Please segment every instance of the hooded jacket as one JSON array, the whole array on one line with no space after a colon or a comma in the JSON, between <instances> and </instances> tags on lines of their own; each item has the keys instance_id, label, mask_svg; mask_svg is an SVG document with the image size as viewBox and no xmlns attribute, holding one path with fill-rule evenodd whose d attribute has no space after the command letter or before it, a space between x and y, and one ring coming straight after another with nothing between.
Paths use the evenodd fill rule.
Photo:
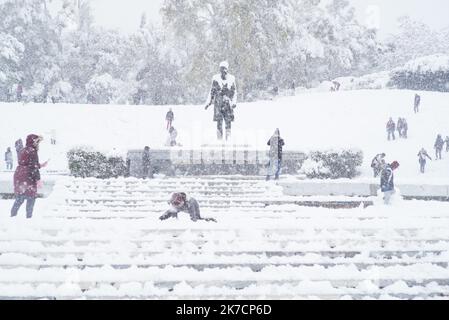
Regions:
<instances>
[{"instance_id":1,"label":"hooded jacket","mask_svg":"<svg viewBox=\"0 0 449 320\"><path fill-rule=\"evenodd\" d=\"M27 137L26 142L26 147L20 152L19 156L18 165L15 171L14 176L14 191L16 195L23 195L31 197L36 197L37 193L37 183L40 179L40 170L41 166L39 162L38 153L36 143L40 138L39 136L32 134Z\"/></svg>"},{"instance_id":2,"label":"hooded jacket","mask_svg":"<svg viewBox=\"0 0 449 320\"><path fill-rule=\"evenodd\" d=\"M394 190L394 179L393 170L391 166L391 165L388 164L382 171L381 176L381 191L384 192L390 191Z\"/></svg>"},{"instance_id":3,"label":"hooded jacket","mask_svg":"<svg viewBox=\"0 0 449 320\"><path fill-rule=\"evenodd\" d=\"M278 129L277 128L275 132L273 135L267 143L270 147L269 156L271 160L282 160L282 151L283 147L285 144L284 140L280 137L280 133Z\"/></svg>"}]
</instances>

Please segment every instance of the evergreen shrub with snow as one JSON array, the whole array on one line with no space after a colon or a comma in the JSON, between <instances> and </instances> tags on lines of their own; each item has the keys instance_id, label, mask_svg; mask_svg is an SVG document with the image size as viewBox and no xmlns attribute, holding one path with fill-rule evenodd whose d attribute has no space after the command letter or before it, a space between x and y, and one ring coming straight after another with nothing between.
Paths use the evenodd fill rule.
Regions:
<instances>
[{"instance_id":1,"label":"evergreen shrub with snow","mask_svg":"<svg viewBox=\"0 0 449 320\"><path fill-rule=\"evenodd\" d=\"M358 167L362 165L363 161L363 152L359 150L345 150L337 151L332 150L328 151L314 151L310 153L307 160L306 159L301 168L300 173L304 174L311 179L330 179L349 178L353 178L359 175Z\"/></svg>"},{"instance_id":2,"label":"evergreen shrub with snow","mask_svg":"<svg viewBox=\"0 0 449 320\"><path fill-rule=\"evenodd\" d=\"M127 169L124 159L118 156L112 156L108 157L101 152L82 147L78 147L70 150L67 155L69 165L69 169L72 176L84 178L90 177L104 179L115 178L127 175Z\"/></svg>"},{"instance_id":3,"label":"evergreen shrub with snow","mask_svg":"<svg viewBox=\"0 0 449 320\"><path fill-rule=\"evenodd\" d=\"M400 89L419 90L432 91L449 92L449 55L444 55L441 54L437 55L432 55L413 60L402 67L394 69L391 73L391 80L390 85Z\"/></svg>"}]
</instances>

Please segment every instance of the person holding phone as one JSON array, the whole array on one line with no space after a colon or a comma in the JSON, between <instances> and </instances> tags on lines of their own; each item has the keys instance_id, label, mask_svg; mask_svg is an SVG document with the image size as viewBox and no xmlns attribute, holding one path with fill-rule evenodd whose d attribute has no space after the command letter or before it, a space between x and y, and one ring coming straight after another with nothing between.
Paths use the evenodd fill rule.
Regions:
<instances>
[{"instance_id":1,"label":"person holding phone","mask_svg":"<svg viewBox=\"0 0 449 320\"><path fill-rule=\"evenodd\" d=\"M16 216L22 204L27 200L26 209L26 216L29 220L32 217L38 187L42 187L42 184L39 169L46 167L48 163L48 161L40 165L38 155L39 145L43 140L42 136L40 136L33 134L29 134L26 140L26 147L19 153L18 166L14 174L14 190L16 199L11 210L11 218Z\"/></svg>"}]
</instances>

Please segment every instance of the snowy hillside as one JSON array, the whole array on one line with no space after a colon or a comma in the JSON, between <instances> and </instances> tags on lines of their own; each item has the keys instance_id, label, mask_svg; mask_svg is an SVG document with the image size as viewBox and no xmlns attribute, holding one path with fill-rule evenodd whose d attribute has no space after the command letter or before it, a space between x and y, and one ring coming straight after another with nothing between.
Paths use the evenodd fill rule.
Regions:
<instances>
[{"instance_id":1,"label":"snowy hillside","mask_svg":"<svg viewBox=\"0 0 449 320\"><path fill-rule=\"evenodd\" d=\"M321 149L354 147L363 150L365 155L363 178L371 177L370 160L378 152L386 152L388 161L398 160L402 165L398 174L400 179L421 182L438 182L445 183L449 181L449 154L443 161L430 163L426 175L420 176L416 152L423 146L433 156L433 144L438 133L449 136L449 93L421 92L422 102L421 113L414 115L413 110L414 92L394 90L364 90L329 93L307 93L275 100L239 104L236 110L236 120L233 124L233 143L250 145L254 147L265 148L266 142L277 126L286 142L285 150L297 150L304 151ZM0 126L2 130L0 137L0 148L13 147L14 141L19 137L25 138L28 133L34 132L45 135L46 139L41 148L40 156L43 160L52 158L48 171L66 168L65 151L74 146L87 145L104 151L125 154L128 149L139 148L148 145L153 148L163 147L167 138L164 121L168 106L111 106L34 104L1 103ZM185 147L199 147L204 144L215 144L215 125L212 121L212 110L205 111L203 106L174 106L175 119L174 124L179 133L178 140ZM391 115L396 122L398 117L405 117L409 124L409 139L387 142L385 124ZM50 146L51 130L56 132L57 146Z\"/></svg>"}]
</instances>

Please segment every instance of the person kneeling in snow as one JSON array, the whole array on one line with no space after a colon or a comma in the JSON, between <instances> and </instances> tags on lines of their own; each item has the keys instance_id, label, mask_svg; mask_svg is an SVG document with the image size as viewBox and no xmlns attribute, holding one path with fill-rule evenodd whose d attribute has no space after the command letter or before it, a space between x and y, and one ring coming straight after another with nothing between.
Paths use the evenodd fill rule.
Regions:
<instances>
[{"instance_id":1,"label":"person kneeling in snow","mask_svg":"<svg viewBox=\"0 0 449 320\"><path fill-rule=\"evenodd\" d=\"M395 160L392 164L387 164L385 168L382 170L381 175L381 180L380 184L381 190L384 194L384 204L388 205L392 196L395 192L393 171L399 167L399 163Z\"/></svg>"},{"instance_id":2,"label":"person kneeling in snow","mask_svg":"<svg viewBox=\"0 0 449 320\"><path fill-rule=\"evenodd\" d=\"M192 198L187 199L186 193L174 193L172 196L170 201L168 202L172 207L164 213L159 219L164 220L171 218L177 218L179 212L183 211L189 213L192 221L196 221L201 220L217 222L214 218L201 218L200 213L199 205L196 199Z\"/></svg>"}]
</instances>

